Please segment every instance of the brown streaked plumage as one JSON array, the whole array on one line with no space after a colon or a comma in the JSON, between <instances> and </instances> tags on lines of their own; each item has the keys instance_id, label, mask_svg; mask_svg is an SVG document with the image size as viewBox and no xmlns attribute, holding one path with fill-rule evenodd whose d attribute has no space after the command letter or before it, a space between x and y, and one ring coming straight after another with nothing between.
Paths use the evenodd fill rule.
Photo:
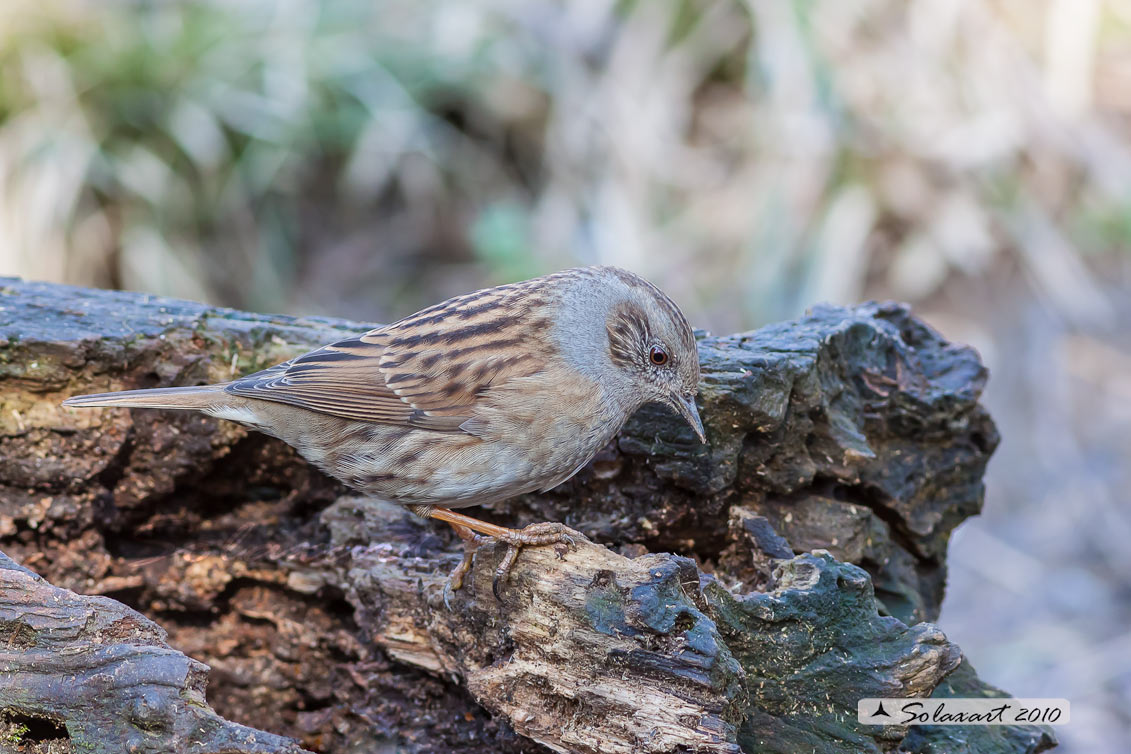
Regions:
<instances>
[{"instance_id":1,"label":"brown streaked plumage","mask_svg":"<svg viewBox=\"0 0 1131 754\"><path fill-rule=\"evenodd\" d=\"M192 409L249 426L286 441L318 467L356 490L410 506L418 514L448 521L468 543L466 557L449 582L457 590L481 539L474 532L505 541L509 548L495 581L505 577L521 546L571 541L571 531L559 524L537 524L520 531L494 526L449 510L554 487L580 470L642 404L656 400L672 407L688 421L702 441L705 437L694 403L700 369L694 337L679 308L655 286L630 272L610 267L581 268L459 296L362 335L330 344L287 362L231 382L209 386L130 391L72 397L64 405Z\"/></svg>"}]
</instances>

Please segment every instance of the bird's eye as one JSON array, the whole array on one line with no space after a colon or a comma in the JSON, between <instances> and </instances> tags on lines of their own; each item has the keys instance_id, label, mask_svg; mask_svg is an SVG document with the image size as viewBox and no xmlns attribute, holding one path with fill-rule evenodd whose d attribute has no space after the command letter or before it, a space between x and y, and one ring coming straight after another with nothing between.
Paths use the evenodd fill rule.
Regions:
<instances>
[{"instance_id":1,"label":"bird's eye","mask_svg":"<svg viewBox=\"0 0 1131 754\"><path fill-rule=\"evenodd\" d=\"M658 366L662 366L668 363L669 359L668 353L662 348L658 346L653 346L650 350L649 357L651 364Z\"/></svg>"}]
</instances>

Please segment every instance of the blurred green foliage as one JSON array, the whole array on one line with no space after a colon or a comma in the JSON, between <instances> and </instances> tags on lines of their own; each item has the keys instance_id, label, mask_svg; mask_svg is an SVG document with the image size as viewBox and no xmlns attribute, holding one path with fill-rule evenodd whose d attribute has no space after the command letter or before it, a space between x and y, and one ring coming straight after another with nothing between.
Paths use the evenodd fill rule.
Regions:
<instances>
[{"instance_id":1,"label":"blurred green foliage","mask_svg":"<svg viewBox=\"0 0 1131 754\"><path fill-rule=\"evenodd\" d=\"M852 301L870 294L925 300L956 273L977 275L1006 257L1021 262L1047 298L1080 321L1110 316L1083 261L1125 246L1130 239L1127 143L1100 117L1123 102L1101 86L1106 48L1127 38L1127 14L1114 11L1046 32L1022 22L1017 0L979 1L958 8L942 0L799 0L775 3L692 0L586 3L504 0L185 3L48 1L11 3L0 14L0 263L6 271L36 277L149 290L254 309L322 311L382 320L472 286L522 278L573 264L605 262L634 267L670 289L698 318L728 329L796 313L816 300Z\"/></svg>"},{"instance_id":2,"label":"blurred green foliage","mask_svg":"<svg viewBox=\"0 0 1131 754\"><path fill-rule=\"evenodd\" d=\"M484 142L504 138L501 133L474 134L464 106L497 66L489 39L471 40L452 53L423 48L396 34L402 23L420 24L428 12L410 3L251 4L58 3L10 12L15 26L0 48L0 119L10 136L4 145L12 180L65 160L67 183L32 199L25 191L9 199L25 203L36 199L69 206L43 235L63 230L67 236L94 214L106 228L101 247L85 260L73 237L59 239L52 266L75 281L134 286L219 300L253 309L289 307L308 265L319 265L318 246L333 243L333 225L342 220L352 232L382 233L380 221L413 208L417 227L399 228L414 237L397 245L401 256L427 255L435 245L441 255L467 256L466 239L436 238L445 221L435 217L466 203L477 205L493 191L505 159L493 165ZM503 237L516 228L516 217L489 208L477 226L484 256L503 271L543 271L528 261L520 239ZM386 244L376 242L364 251L380 257ZM45 249L26 248L26 257L40 257Z\"/></svg>"}]
</instances>

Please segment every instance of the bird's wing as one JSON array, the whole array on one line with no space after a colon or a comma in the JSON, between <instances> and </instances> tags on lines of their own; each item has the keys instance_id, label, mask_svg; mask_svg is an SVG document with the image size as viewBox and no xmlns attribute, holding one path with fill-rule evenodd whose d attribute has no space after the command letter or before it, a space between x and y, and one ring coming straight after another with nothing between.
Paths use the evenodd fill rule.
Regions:
<instances>
[{"instance_id":1,"label":"bird's wing","mask_svg":"<svg viewBox=\"0 0 1131 754\"><path fill-rule=\"evenodd\" d=\"M378 328L358 337L333 343L285 363L229 383L225 389L236 395L283 403L349 419L445 431L460 431L463 423L475 416L475 407L489 391L511 379L535 374L546 368L545 343L550 322L532 314L527 300L522 307L515 305L520 297L509 286L466 295L437 305L387 327Z\"/></svg>"}]
</instances>

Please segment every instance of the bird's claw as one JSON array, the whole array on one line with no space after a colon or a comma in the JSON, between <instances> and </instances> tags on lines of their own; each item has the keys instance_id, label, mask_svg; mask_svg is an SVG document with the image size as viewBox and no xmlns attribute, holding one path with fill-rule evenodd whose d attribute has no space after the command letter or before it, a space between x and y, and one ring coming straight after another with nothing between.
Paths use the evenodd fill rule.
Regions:
<instances>
[{"instance_id":1,"label":"bird's claw","mask_svg":"<svg viewBox=\"0 0 1131 754\"><path fill-rule=\"evenodd\" d=\"M445 608L450 612L452 611L451 599L454 592L462 588L464 572L461 572L462 566L462 562L445 582L442 594Z\"/></svg>"},{"instance_id":2,"label":"bird's claw","mask_svg":"<svg viewBox=\"0 0 1131 754\"><path fill-rule=\"evenodd\" d=\"M443 599L446 609L452 611L451 600L453 593L461 589L465 578L472 568L475 554L481 545L491 539L488 537L472 534L468 536L461 535L466 543L461 561L451 573L445 583L443 590Z\"/></svg>"},{"instance_id":3,"label":"bird's claw","mask_svg":"<svg viewBox=\"0 0 1131 754\"><path fill-rule=\"evenodd\" d=\"M507 550L495 573L492 583L492 591L497 601L501 602L501 587L505 582L523 546L539 546L563 544L570 548L576 547L575 535L582 538L585 536L557 522L544 522L529 525L520 530L512 530L511 536L499 538L507 544ZM561 553L558 553L559 558L564 557Z\"/></svg>"},{"instance_id":4,"label":"bird's claw","mask_svg":"<svg viewBox=\"0 0 1131 754\"><path fill-rule=\"evenodd\" d=\"M457 532L465 542L464 557L450 575L443 589L443 602L450 612L452 595L462 588L465 578L472 568L475 553L483 543L490 541L497 541L505 544L507 549L493 577L492 591L497 601L502 601L501 591L522 548L529 546L564 545L571 549L576 547L577 538L585 539L584 535L557 522L544 522L529 525L519 530L510 530L507 534L495 537L475 534L465 527L456 527ZM564 553L556 549L558 558L564 558Z\"/></svg>"},{"instance_id":5,"label":"bird's claw","mask_svg":"<svg viewBox=\"0 0 1131 754\"><path fill-rule=\"evenodd\" d=\"M492 581L492 590L495 597L496 601L501 602L501 584L506 581L510 570L516 560L521 547L513 544L508 543L507 550L500 564L497 568Z\"/></svg>"}]
</instances>

